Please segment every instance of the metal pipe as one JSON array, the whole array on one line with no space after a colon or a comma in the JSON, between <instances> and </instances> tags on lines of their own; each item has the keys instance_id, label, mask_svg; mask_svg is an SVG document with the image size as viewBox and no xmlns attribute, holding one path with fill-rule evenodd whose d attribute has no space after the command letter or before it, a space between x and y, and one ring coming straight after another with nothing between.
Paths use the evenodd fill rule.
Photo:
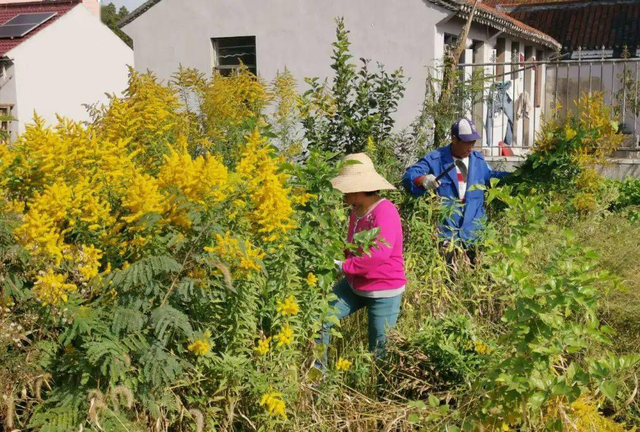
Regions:
<instances>
[{"instance_id":1,"label":"metal pipe","mask_svg":"<svg viewBox=\"0 0 640 432\"><path fill-rule=\"evenodd\" d=\"M611 83L610 106L614 107L614 101L615 81L615 63L612 63L611 82ZM613 110L610 110L610 118L612 114Z\"/></svg>"},{"instance_id":2,"label":"metal pipe","mask_svg":"<svg viewBox=\"0 0 640 432\"><path fill-rule=\"evenodd\" d=\"M577 100L579 100L581 96L580 92L581 78L581 73L582 63L581 63L579 64L578 65L578 75L577 96ZM581 53L582 49L580 46L578 54L579 60L581 59ZM580 104L576 104L578 105L578 112L580 115L581 109L581 108Z\"/></svg>"},{"instance_id":3,"label":"metal pipe","mask_svg":"<svg viewBox=\"0 0 640 432\"><path fill-rule=\"evenodd\" d=\"M560 65L556 64L554 79L554 100L556 107L558 104L558 80L559 66Z\"/></svg>"},{"instance_id":4,"label":"metal pipe","mask_svg":"<svg viewBox=\"0 0 640 432\"><path fill-rule=\"evenodd\" d=\"M600 90L603 94L603 102L604 100L604 65L605 61L604 54L604 50L605 48L603 44L602 48L601 65L601 76L600 74L601 80L601 88Z\"/></svg>"},{"instance_id":5,"label":"metal pipe","mask_svg":"<svg viewBox=\"0 0 640 432\"><path fill-rule=\"evenodd\" d=\"M640 108L638 102L638 63L636 63L636 67L635 88L635 95L634 118L634 134L635 140L637 145L640 144L637 133L637 122L638 116L640 113Z\"/></svg>"},{"instance_id":6,"label":"metal pipe","mask_svg":"<svg viewBox=\"0 0 640 432\"><path fill-rule=\"evenodd\" d=\"M623 78L622 82L623 86L623 103L622 116L622 120L621 124L624 128L624 126L626 122L626 92L627 88L626 84L626 80L627 62L624 62L623 73Z\"/></svg>"},{"instance_id":7,"label":"metal pipe","mask_svg":"<svg viewBox=\"0 0 640 432\"><path fill-rule=\"evenodd\" d=\"M543 90L541 86L542 85L541 80L539 83L540 87L538 93L536 92L537 84L536 84L541 77L539 76L540 70L543 68L541 67L534 69L535 76L534 74L534 86L533 109L533 130L532 139L530 143L529 143L531 148L535 145L536 131L536 117L537 101L542 105L542 100L541 102ZM538 100L536 100L536 93L538 96Z\"/></svg>"},{"instance_id":8,"label":"metal pipe","mask_svg":"<svg viewBox=\"0 0 640 432\"><path fill-rule=\"evenodd\" d=\"M579 60L566 60L562 61L529 61L521 62L518 64L527 66L534 65L553 65L574 64L584 62ZM497 63L481 63L473 64L475 63L467 64L459 64L459 66L490 66L504 64L499 62ZM619 63L621 59L604 59L604 58L597 61L604 63ZM640 58L635 58L631 59L627 59L626 61L631 62L640 62Z\"/></svg>"},{"instance_id":9,"label":"metal pipe","mask_svg":"<svg viewBox=\"0 0 640 432\"><path fill-rule=\"evenodd\" d=\"M568 64L566 65L567 73L566 92L566 98L565 115L568 114L569 100L569 93L570 73L570 65Z\"/></svg>"},{"instance_id":10,"label":"metal pipe","mask_svg":"<svg viewBox=\"0 0 640 432\"><path fill-rule=\"evenodd\" d=\"M494 118L495 111L490 114L492 115L491 130L492 142L488 142L490 149L490 155L494 156L493 155L493 148L494 134L495 128L494 130L495 116ZM492 78L492 87L494 91L494 93L490 96L493 98L492 103L492 105L495 101L495 87L496 77L495 75L497 71L497 67L498 65L496 63L495 68L494 75Z\"/></svg>"}]
</instances>

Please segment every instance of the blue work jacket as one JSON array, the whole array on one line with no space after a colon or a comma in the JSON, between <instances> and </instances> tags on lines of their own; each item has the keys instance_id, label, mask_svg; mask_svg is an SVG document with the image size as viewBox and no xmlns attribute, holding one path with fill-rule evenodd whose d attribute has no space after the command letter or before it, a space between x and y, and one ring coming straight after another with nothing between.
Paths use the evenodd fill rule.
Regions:
<instances>
[{"instance_id":1,"label":"blue work jacket","mask_svg":"<svg viewBox=\"0 0 640 432\"><path fill-rule=\"evenodd\" d=\"M485 191L472 187L476 185L489 186L491 178L501 178L508 174L507 172L495 171L491 169L480 152L474 151L469 156L468 176L464 204L457 210L452 210L448 218L440 225L440 234L443 239L458 239L468 243L477 240L483 226L486 215L484 205ZM420 197L426 193L425 189L414 184L414 180L419 177L430 174L437 176L454 162L450 145L431 151L414 165L408 168L403 178L403 184L406 190L414 197ZM457 174L455 167L440 180L440 185L436 190L437 194L444 198L444 205L455 206L461 204Z\"/></svg>"}]
</instances>

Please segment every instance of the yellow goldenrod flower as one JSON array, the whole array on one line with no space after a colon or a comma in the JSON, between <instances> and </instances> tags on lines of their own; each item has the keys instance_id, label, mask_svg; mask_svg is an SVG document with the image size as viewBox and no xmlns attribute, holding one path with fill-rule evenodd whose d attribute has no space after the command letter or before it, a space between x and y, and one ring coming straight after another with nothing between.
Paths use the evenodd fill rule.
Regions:
<instances>
[{"instance_id":1,"label":"yellow goldenrod flower","mask_svg":"<svg viewBox=\"0 0 640 432\"><path fill-rule=\"evenodd\" d=\"M292 343L294 339L294 335L293 331L289 325L285 324L281 329L280 333L274 336L274 339L278 341L278 346L288 345Z\"/></svg>"},{"instance_id":2,"label":"yellow goldenrod flower","mask_svg":"<svg viewBox=\"0 0 640 432\"><path fill-rule=\"evenodd\" d=\"M123 207L129 210L130 215L122 218L125 221L129 223L135 222L147 214L152 213L163 214L165 210L165 198L159 191L159 185L157 180L152 176L135 172L132 178L122 203Z\"/></svg>"},{"instance_id":3,"label":"yellow goldenrod flower","mask_svg":"<svg viewBox=\"0 0 640 432\"><path fill-rule=\"evenodd\" d=\"M258 345L253 349L260 355L266 355L270 350L270 343L272 338L270 336L269 338L263 339L258 342Z\"/></svg>"},{"instance_id":4,"label":"yellow goldenrod flower","mask_svg":"<svg viewBox=\"0 0 640 432\"><path fill-rule=\"evenodd\" d=\"M341 357L340 357L336 363L336 370L341 371L346 371L350 369L352 365L352 362L348 360Z\"/></svg>"},{"instance_id":5,"label":"yellow goldenrod flower","mask_svg":"<svg viewBox=\"0 0 640 432\"><path fill-rule=\"evenodd\" d=\"M181 153L171 149L169 155L164 155L165 163L161 168L158 179L161 187L170 191L176 189L183 193L190 201L201 204L210 199L221 201L225 199L226 194L228 174L227 169L220 160L210 156L193 158L186 150L186 144L184 149Z\"/></svg>"},{"instance_id":6,"label":"yellow goldenrod flower","mask_svg":"<svg viewBox=\"0 0 640 432\"><path fill-rule=\"evenodd\" d=\"M279 416L285 420L287 419L286 410L285 412L286 407L285 403L282 399L282 394L277 392L271 392L263 395L260 402L260 406L265 406L268 413L275 416Z\"/></svg>"},{"instance_id":7,"label":"yellow goldenrod flower","mask_svg":"<svg viewBox=\"0 0 640 432\"><path fill-rule=\"evenodd\" d=\"M318 278L313 273L309 273L307 276L306 281L309 287L313 287L317 286Z\"/></svg>"},{"instance_id":8,"label":"yellow goldenrod flower","mask_svg":"<svg viewBox=\"0 0 640 432\"><path fill-rule=\"evenodd\" d=\"M482 355L490 353L492 351L490 347L484 343L479 341L475 341L474 344L474 349L477 353Z\"/></svg>"},{"instance_id":9,"label":"yellow goldenrod flower","mask_svg":"<svg viewBox=\"0 0 640 432\"><path fill-rule=\"evenodd\" d=\"M206 338L197 338L192 343L188 345L187 349L192 352L196 355L200 356L205 355L209 352L211 348L211 344L209 342ZM205 332L205 336L207 336L206 334Z\"/></svg>"},{"instance_id":10,"label":"yellow goldenrod flower","mask_svg":"<svg viewBox=\"0 0 640 432\"><path fill-rule=\"evenodd\" d=\"M226 232L225 237L218 234L215 235L216 239L216 245L209 247L205 247L204 250L217 255L221 260L230 265L233 269L237 269L235 275L245 275L252 271L261 271L260 261L266 255L261 251L253 246L249 242L244 241L241 248L240 240L232 236L230 232Z\"/></svg>"},{"instance_id":11,"label":"yellow goldenrod flower","mask_svg":"<svg viewBox=\"0 0 640 432\"><path fill-rule=\"evenodd\" d=\"M277 301L277 311L284 316L291 315L297 315L299 312L299 306L295 299L293 295L287 297L284 302Z\"/></svg>"},{"instance_id":12,"label":"yellow goldenrod flower","mask_svg":"<svg viewBox=\"0 0 640 432\"><path fill-rule=\"evenodd\" d=\"M577 131L571 128L572 127L567 127L565 130L565 136L567 141L569 141L573 139L577 134Z\"/></svg>"},{"instance_id":13,"label":"yellow goldenrod flower","mask_svg":"<svg viewBox=\"0 0 640 432\"><path fill-rule=\"evenodd\" d=\"M52 305L56 306L62 303L66 303L68 300L68 294L77 290L76 284L66 283L65 284L66 276L62 274L56 274L49 268L44 274L37 277L33 289L42 305Z\"/></svg>"},{"instance_id":14,"label":"yellow goldenrod flower","mask_svg":"<svg viewBox=\"0 0 640 432\"><path fill-rule=\"evenodd\" d=\"M79 263L78 270L81 276L87 281L92 279L99 274L100 261L103 255L103 251L91 245L87 246L83 245L79 252Z\"/></svg>"},{"instance_id":15,"label":"yellow goldenrod flower","mask_svg":"<svg viewBox=\"0 0 640 432\"><path fill-rule=\"evenodd\" d=\"M256 128L251 135L247 136L247 142L236 170L239 175L246 181L249 187L249 196L255 208L249 217L258 227L257 231L261 234L266 242L274 242L278 240L289 231L294 228L292 203L289 197L290 188L286 186L288 175L280 171L281 158L274 157L273 151L266 143L266 139L262 137Z\"/></svg>"},{"instance_id":16,"label":"yellow goldenrod flower","mask_svg":"<svg viewBox=\"0 0 640 432\"><path fill-rule=\"evenodd\" d=\"M59 181L52 185L45 188L44 193L35 195L24 218L22 225L15 229L15 235L23 246L33 254L45 258L53 259L57 266L63 260L64 238L61 225L66 218L71 205L72 189Z\"/></svg>"}]
</instances>

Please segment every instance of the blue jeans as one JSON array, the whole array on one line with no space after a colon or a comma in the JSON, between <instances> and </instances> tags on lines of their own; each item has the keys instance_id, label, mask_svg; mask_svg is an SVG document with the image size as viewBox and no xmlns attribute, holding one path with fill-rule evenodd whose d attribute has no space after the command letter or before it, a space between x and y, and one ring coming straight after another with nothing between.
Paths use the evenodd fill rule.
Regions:
<instances>
[{"instance_id":1,"label":"blue jeans","mask_svg":"<svg viewBox=\"0 0 640 432\"><path fill-rule=\"evenodd\" d=\"M341 319L351 314L364 307L367 307L368 317L368 328L369 350L378 354L383 353L387 331L395 326L399 314L402 296L402 294L388 298L369 298L357 295L352 290L345 277L339 283L334 286L333 290L338 299L330 304L337 310L336 316ZM328 323L324 325L321 337L321 341L326 347L329 342L329 328L333 325Z\"/></svg>"}]
</instances>

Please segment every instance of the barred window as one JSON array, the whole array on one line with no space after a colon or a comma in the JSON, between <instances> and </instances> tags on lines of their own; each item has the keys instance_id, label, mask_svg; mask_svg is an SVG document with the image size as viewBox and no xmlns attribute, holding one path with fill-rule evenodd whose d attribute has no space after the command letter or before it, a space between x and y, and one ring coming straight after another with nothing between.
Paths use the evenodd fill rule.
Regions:
<instances>
[{"instance_id":1,"label":"barred window","mask_svg":"<svg viewBox=\"0 0 640 432\"><path fill-rule=\"evenodd\" d=\"M226 76L230 75L233 71L237 70L240 64L244 64L254 75L257 75L256 48L256 36L243 36L241 37L236 37L212 38L214 57L214 69L220 72L221 75Z\"/></svg>"}]
</instances>

